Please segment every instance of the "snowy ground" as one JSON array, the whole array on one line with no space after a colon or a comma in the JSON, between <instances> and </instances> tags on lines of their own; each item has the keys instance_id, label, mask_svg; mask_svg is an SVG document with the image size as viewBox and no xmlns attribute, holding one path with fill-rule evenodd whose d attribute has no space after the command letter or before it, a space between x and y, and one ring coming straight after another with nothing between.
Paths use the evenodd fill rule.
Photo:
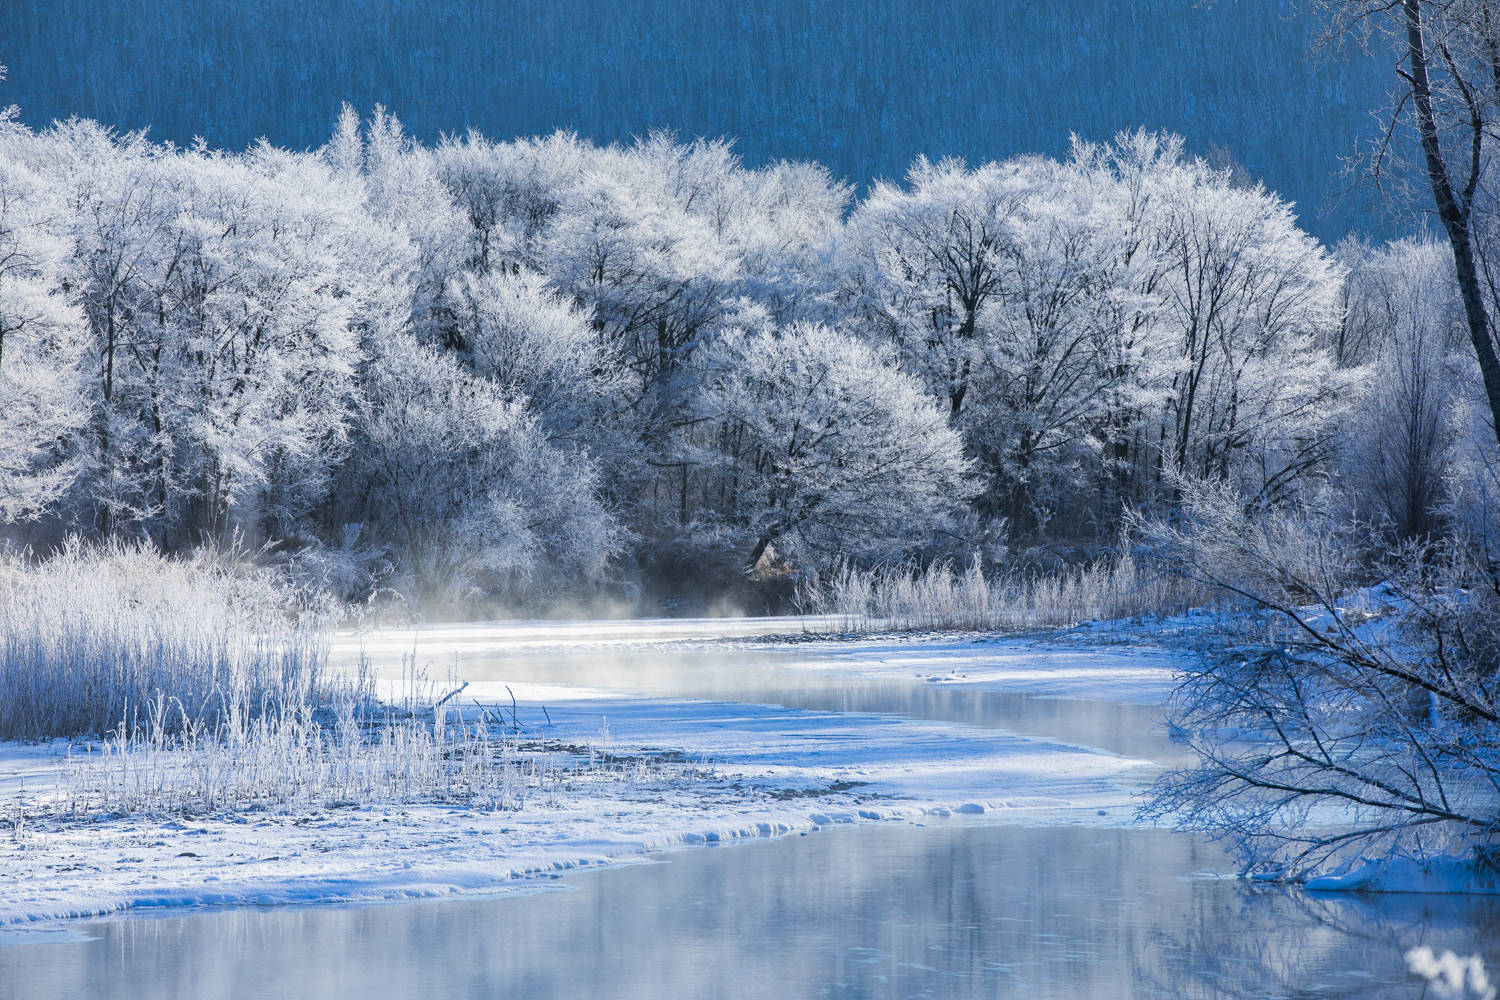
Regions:
<instances>
[{"instance_id":1,"label":"snowy ground","mask_svg":"<svg viewBox=\"0 0 1500 1000\"><path fill-rule=\"evenodd\" d=\"M920 679L920 683L1151 704L1170 686L1173 655L1160 650L994 638L814 638L802 633L827 632L830 620L742 620L468 625L340 636L334 654L346 663L362 653L388 683L400 677L404 655L430 673L473 679L462 697L516 709L532 746L615 763L554 786L518 811L490 812L449 807L341 807L196 818L135 816L82 824L37 819L35 805L56 783L62 748L0 744L0 927L150 906L392 899L501 889L528 875L628 860L672 846L814 830L831 824L980 812L1012 821L1129 822L1132 792L1154 770L1152 764L1085 747L959 724L663 695L663 689L696 690L695 673L773 671L783 677Z\"/></svg>"}]
</instances>

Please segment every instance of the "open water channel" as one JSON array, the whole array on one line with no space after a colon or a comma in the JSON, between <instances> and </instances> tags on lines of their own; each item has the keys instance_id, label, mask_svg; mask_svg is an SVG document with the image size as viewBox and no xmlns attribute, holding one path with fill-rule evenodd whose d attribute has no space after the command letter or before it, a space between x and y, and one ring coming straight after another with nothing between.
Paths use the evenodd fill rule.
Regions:
<instances>
[{"instance_id":1,"label":"open water channel","mask_svg":"<svg viewBox=\"0 0 1500 1000\"><path fill-rule=\"evenodd\" d=\"M1420 944L1500 964L1500 899L1455 896L1324 896L1239 882L1221 851L1195 837L1163 830L1080 823L1046 826L955 819L921 823L874 824L733 845L675 851L641 863L541 880L526 890L491 897L346 907L237 908L78 922L62 933L12 936L0 946L0 999L37 997L500 998L1099 997L1435 997L1407 968L1404 953ZM1161 761L1181 758L1162 730L1158 708L979 691L966 687L785 670L781 653L742 646L692 649L478 651L458 658L464 677L557 682L838 711L887 713L1007 729Z\"/></svg>"}]
</instances>

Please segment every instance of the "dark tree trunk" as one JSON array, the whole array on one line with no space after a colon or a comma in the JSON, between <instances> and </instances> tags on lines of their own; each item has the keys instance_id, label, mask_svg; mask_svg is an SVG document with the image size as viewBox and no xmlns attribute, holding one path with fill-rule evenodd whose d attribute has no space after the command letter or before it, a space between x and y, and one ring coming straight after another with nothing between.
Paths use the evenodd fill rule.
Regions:
<instances>
[{"instance_id":1,"label":"dark tree trunk","mask_svg":"<svg viewBox=\"0 0 1500 1000\"><path fill-rule=\"evenodd\" d=\"M1453 251L1455 269L1470 336L1482 376L1496 438L1500 445L1500 363L1491 334L1491 326L1482 297L1481 284L1470 226L1473 193L1477 187L1483 124L1476 120L1471 123L1473 151L1469 177L1461 202L1443 156L1434 112L1421 0L1403 0L1411 90L1425 163L1440 218Z\"/></svg>"},{"instance_id":2,"label":"dark tree trunk","mask_svg":"<svg viewBox=\"0 0 1500 1000\"><path fill-rule=\"evenodd\" d=\"M772 536L766 535L761 535L758 539L749 557L745 570L746 573L753 573L757 566L766 549L773 540Z\"/></svg>"}]
</instances>

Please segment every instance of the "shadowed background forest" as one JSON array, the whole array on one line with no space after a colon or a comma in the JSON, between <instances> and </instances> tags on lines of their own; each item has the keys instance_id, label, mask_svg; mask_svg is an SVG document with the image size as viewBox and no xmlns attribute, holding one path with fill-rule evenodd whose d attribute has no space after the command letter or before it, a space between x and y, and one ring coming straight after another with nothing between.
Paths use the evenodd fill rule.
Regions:
<instances>
[{"instance_id":1,"label":"shadowed background forest","mask_svg":"<svg viewBox=\"0 0 1500 1000\"><path fill-rule=\"evenodd\" d=\"M1386 238L1408 228L1385 220L1368 192L1347 194L1339 159L1380 134L1371 115L1397 80L1383 59L1310 57L1317 23L1281 0L1208 4L1193 0L948 3L873 0L856 4L779 0L707 5L693 0L512 0L480 3L454 0L10 0L0 5L0 61L11 68L0 102L20 104L24 121L36 127L73 114L185 145L200 136L218 148L241 148L261 137L286 148L304 148L325 142L342 100L364 109L383 103L422 141L473 127L496 139L571 129L596 142L627 141L654 128L672 128L684 136L730 136L749 167L784 158L817 161L853 184L901 177L916 155L993 160L1028 152L1065 154L1070 132L1097 139L1127 128L1165 129L1188 137L1189 152L1214 158L1227 149L1249 173L1296 204L1302 227L1330 244L1351 231Z\"/></svg>"}]
</instances>

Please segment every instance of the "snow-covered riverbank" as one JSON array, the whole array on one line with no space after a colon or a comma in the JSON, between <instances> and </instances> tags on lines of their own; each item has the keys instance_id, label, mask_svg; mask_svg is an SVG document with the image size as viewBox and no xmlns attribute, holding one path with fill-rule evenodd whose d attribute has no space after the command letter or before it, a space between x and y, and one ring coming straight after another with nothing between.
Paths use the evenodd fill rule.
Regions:
<instances>
[{"instance_id":1,"label":"snow-covered riverbank","mask_svg":"<svg viewBox=\"0 0 1500 1000\"><path fill-rule=\"evenodd\" d=\"M796 710L734 700L690 699L661 693L673 680L656 677L649 693L641 693L639 668L667 661L674 671L758 670L755 657L768 653L785 676L905 679L927 684L1150 704L1170 685L1172 653L1102 646L1074 647L1015 639L826 639L801 637L802 623L761 621L597 623L569 629L547 624L442 627L340 638L335 659L363 653L385 679L399 675L402 654L473 680L462 697L518 713L525 753L609 763L557 779L518 810L493 812L444 806L349 806L185 818L139 815L79 823L36 816L64 766L57 746L0 745L0 815L13 829L0 840L0 924L10 925L151 906L391 899L504 889L526 875L626 861L673 846L809 831L832 824L983 812L1021 821L1127 822L1132 792L1154 769L1150 763L1090 747L965 724L838 711ZM565 683L543 675L582 655L592 683L578 683L578 672L557 668ZM779 630L799 635L784 643L762 638ZM613 676L599 664L624 663Z\"/></svg>"}]
</instances>

